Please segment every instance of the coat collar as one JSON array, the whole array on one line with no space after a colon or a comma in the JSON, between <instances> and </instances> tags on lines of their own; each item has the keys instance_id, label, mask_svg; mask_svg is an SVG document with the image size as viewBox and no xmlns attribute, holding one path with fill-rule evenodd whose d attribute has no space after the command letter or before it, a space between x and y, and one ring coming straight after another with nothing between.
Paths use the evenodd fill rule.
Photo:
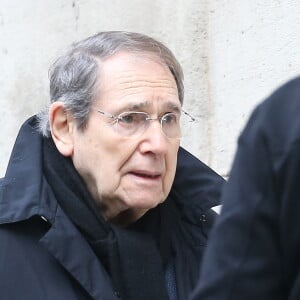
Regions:
<instances>
[{"instance_id":1,"label":"coat collar","mask_svg":"<svg viewBox=\"0 0 300 300\"><path fill-rule=\"evenodd\" d=\"M220 197L223 185L225 180L219 175L193 155L181 147L180 148L178 154L178 158L176 174L170 194L174 199L177 204L181 206L183 216L194 224L201 223L202 215L208 213L211 208L220 204Z\"/></svg>"},{"instance_id":2,"label":"coat collar","mask_svg":"<svg viewBox=\"0 0 300 300\"><path fill-rule=\"evenodd\" d=\"M0 180L0 223L4 223L15 222L28 219L35 215L39 215L43 216L48 220L52 222L54 218L56 209L57 203L52 201L53 195L43 175L42 164L42 153L41 148L42 140L36 128L37 124L37 117L32 117L24 123L19 133L14 146L9 162L5 177Z\"/></svg>"}]
</instances>

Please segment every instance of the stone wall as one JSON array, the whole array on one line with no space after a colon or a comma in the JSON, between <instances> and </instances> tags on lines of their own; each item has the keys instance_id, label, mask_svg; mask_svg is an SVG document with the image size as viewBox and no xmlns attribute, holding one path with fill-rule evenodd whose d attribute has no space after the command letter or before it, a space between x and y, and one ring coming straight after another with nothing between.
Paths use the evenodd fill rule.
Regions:
<instances>
[{"instance_id":1,"label":"stone wall","mask_svg":"<svg viewBox=\"0 0 300 300\"><path fill-rule=\"evenodd\" d=\"M298 74L300 65L299 37L300 27L300 5L297 0L276 0L271 1L255 0L162 0L47 0L0 0L0 150L0 178L4 175L10 152L18 130L24 120L41 109L48 100L48 68L57 56L70 44L99 31L110 30L124 30L141 32L153 36L168 45L182 64L185 74L185 86L186 92L184 108L199 119L190 136L183 139L182 144L194 154L212 167L223 176L227 176L229 171L236 145L236 140L253 107L281 83Z\"/></svg>"}]
</instances>

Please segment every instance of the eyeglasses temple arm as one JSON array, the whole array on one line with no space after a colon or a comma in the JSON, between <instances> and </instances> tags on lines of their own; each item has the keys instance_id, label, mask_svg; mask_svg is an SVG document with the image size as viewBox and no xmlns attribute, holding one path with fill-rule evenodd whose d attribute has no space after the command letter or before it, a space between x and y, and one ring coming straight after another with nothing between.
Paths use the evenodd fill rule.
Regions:
<instances>
[{"instance_id":1,"label":"eyeglasses temple arm","mask_svg":"<svg viewBox=\"0 0 300 300\"><path fill-rule=\"evenodd\" d=\"M182 111L183 113L189 117L190 117L193 122L196 121L196 118L192 116L192 115L187 112L183 110Z\"/></svg>"}]
</instances>

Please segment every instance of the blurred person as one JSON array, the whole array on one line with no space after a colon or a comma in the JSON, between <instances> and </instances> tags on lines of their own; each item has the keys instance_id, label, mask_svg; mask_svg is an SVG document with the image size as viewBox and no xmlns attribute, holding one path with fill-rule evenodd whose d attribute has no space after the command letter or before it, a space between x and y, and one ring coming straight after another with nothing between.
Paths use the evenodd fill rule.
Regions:
<instances>
[{"instance_id":1,"label":"blurred person","mask_svg":"<svg viewBox=\"0 0 300 300\"><path fill-rule=\"evenodd\" d=\"M221 196L222 208L221 213L211 233L209 243L204 255L200 279L191 299L196 300L241 300L255 299L272 300L300 300L300 233L298 229L300 225L300 186L299 182L300 174L300 78L296 78L285 84L277 90L266 100L255 109L239 139L237 151L229 179Z\"/></svg>"},{"instance_id":2,"label":"blurred person","mask_svg":"<svg viewBox=\"0 0 300 300\"><path fill-rule=\"evenodd\" d=\"M161 43L142 34L125 32L103 32L76 43L54 63L50 71L50 104L44 112L27 120L21 128L11 155L5 178L0 181L0 260L1 264L0 279L1 298L6 299L52 299L59 300L84 299L185 300L197 282L198 270L209 232L216 215L210 208L219 204L219 193L224 180L200 161L179 146L183 128L181 124L184 120L193 121L192 117L182 109L184 91L182 69L171 51Z\"/></svg>"}]
</instances>

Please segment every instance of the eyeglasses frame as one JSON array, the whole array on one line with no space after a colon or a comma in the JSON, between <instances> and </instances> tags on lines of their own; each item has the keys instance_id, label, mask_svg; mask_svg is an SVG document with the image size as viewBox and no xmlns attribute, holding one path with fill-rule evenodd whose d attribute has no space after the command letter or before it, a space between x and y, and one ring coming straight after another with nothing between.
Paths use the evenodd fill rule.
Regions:
<instances>
[{"instance_id":1,"label":"eyeglasses frame","mask_svg":"<svg viewBox=\"0 0 300 300\"><path fill-rule=\"evenodd\" d=\"M96 107L96 112L100 113L102 115L114 120L114 122L118 124L118 123L121 118L120 116L123 114L130 113L140 113L146 115L146 121L150 121L155 120L159 121L160 125L161 125L161 129L163 133L167 138L174 139L179 139L182 137L170 137L167 135L166 134L163 129L162 122L163 118L167 115L172 113L174 112L167 113L160 117L154 118L150 117L150 116L148 113L140 111L125 111L117 115L114 115L110 113L104 111L97 108ZM184 110L181 110L181 113L183 113L187 116L189 117L191 123L195 122L197 120L193 116ZM124 136L129 138L131 137L129 136Z\"/></svg>"}]
</instances>

